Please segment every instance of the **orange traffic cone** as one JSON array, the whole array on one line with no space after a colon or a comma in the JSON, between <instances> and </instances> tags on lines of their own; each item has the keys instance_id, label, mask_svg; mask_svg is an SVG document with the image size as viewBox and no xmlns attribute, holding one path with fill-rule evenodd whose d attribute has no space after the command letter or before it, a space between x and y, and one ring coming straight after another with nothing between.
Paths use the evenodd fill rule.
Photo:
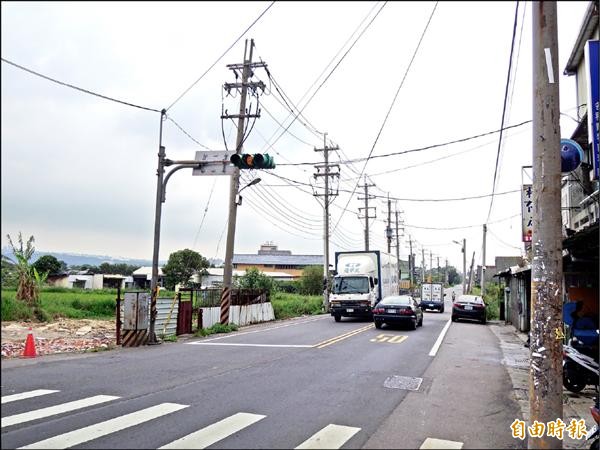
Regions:
<instances>
[{"instance_id":1,"label":"orange traffic cone","mask_svg":"<svg viewBox=\"0 0 600 450\"><path fill-rule=\"evenodd\" d=\"M30 326L29 331L29 332L27 336L25 347L23 352L22 357L32 357L30 358L36 357L36 353L35 344L32 331L32 329Z\"/></svg>"}]
</instances>

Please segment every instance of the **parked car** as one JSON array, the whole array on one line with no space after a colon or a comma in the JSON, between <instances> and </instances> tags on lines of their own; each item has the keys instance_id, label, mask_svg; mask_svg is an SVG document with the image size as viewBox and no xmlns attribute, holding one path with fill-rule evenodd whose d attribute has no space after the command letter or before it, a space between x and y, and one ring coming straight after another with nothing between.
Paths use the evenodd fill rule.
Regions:
<instances>
[{"instance_id":1,"label":"parked car","mask_svg":"<svg viewBox=\"0 0 600 450\"><path fill-rule=\"evenodd\" d=\"M423 325L423 311L417 302L412 296L406 295L397 295L386 297L377 304L373 310L373 317L376 328L381 328L383 324L409 324L413 330Z\"/></svg>"},{"instance_id":2,"label":"parked car","mask_svg":"<svg viewBox=\"0 0 600 450\"><path fill-rule=\"evenodd\" d=\"M452 321L456 321L459 319L466 319L477 320L484 324L486 323L487 306L481 296L473 295L461 295L453 302Z\"/></svg>"}]
</instances>

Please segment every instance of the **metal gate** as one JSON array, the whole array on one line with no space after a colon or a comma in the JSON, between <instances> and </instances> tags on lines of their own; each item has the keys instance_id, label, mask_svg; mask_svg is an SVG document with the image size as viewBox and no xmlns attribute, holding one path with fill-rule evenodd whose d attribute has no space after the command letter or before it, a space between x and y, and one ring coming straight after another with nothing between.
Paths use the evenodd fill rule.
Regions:
<instances>
[{"instance_id":1,"label":"metal gate","mask_svg":"<svg viewBox=\"0 0 600 450\"><path fill-rule=\"evenodd\" d=\"M181 293L179 296L179 304L177 322L177 329L176 334L179 335L184 334L188 334L192 333L192 303L191 299L187 300L181 300Z\"/></svg>"}]
</instances>

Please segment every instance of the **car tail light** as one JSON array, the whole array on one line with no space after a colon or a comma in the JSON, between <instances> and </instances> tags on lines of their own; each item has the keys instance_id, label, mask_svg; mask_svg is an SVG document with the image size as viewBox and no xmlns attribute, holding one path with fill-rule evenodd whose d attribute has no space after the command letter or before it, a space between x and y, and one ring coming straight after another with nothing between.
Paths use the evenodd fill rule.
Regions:
<instances>
[{"instance_id":1,"label":"car tail light","mask_svg":"<svg viewBox=\"0 0 600 450\"><path fill-rule=\"evenodd\" d=\"M483 309L485 306L480 304L476 304L472 306L476 307L475 308L479 309Z\"/></svg>"},{"instance_id":2,"label":"car tail light","mask_svg":"<svg viewBox=\"0 0 600 450\"><path fill-rule=\"evenodd\" d=\"M405 308L400 310L400 314L405 315L411 315L413 314L413 310L410 308Z\"/></svg>"},{"instance_id":3,"label":"car tail light","mask_svg":"<svg viewBox=\"0 0 600 450\"><path fill-rule=\"evenodd\" d=\"M373 311L373 313L377 314L381 314L384 313L384 309L382 308L375 308Z\"/></svg>"},{"instance_id":4,"label":"car tail light","mask_svg":"<svg viewBox=\"0 0 600 450\"><path fill-rule=\"evenodd\" d=\"M458 303L454 303L453 306L456 308L460 309L461 307L462 306Z\"/></svg>"},{"instance_id":5,"label":"car tail light","mask_svg":"<svg viewBox=\"0 0 600 450\"><path fill-rule=\"evenodd\" d=\"M590 408L592 416L597 423L600 423L600 411L599 409L595 407L592 407Z\"/></svg>"}]
</instances>

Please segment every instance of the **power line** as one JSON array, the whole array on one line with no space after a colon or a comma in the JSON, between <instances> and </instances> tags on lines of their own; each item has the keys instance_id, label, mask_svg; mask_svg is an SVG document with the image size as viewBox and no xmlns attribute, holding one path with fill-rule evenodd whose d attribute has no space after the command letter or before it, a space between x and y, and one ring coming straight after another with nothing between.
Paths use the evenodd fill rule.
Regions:
<instances>
[{"instance_id":1,"label":"power line","mask_svg":"<svg viewBox=\"0 0 600 450\"><path fill-rule=\"evenodd\" d=\"M201 220L201 222L197 231L192 248L196 247L197 240L199 236L201 230L207 214L215 186L217 182L217 177L214 177L214 179L212 187L205 207L203 216Z\"/></svg>"},{"instance_id":2,"label":"power line","mask_svg":"<svg viewBox=\"0 0 600 450\"><path fill-rule=\"evenodd\" d=\"M197 80L193 83L166 109L167 111L171 108L199 82L237 43L263 16L270 8L274 5L275 1L272 1L268 7L249 25L246 29L227 49Z\"/></svg>"},{"instance_id":3,"label":"power line","mask_svg":"<svg viewBox=\"0 0 600 450\"><path fill-rule=\"evenodd\" d=\"M29 73L63 86L88 94L102 98L111 101L144 110L146 110L160 113L160 110L142 106L138 105L128 102L103 95L80 87L64 82L60 81L15 63L4 58L1 58L2 61Z\"/></svg>"},{"instance_id":4,"label":"power line","mask_svg":"<svg viewBox=\"0 0 600 450\"><path fill-rule=\"evenodd\" d=\"M496 159L493 182L491 201L486 222L490 219L491 214L496 186L496 182L498 169L498 165L502 141L502 128L504 127L504 123L507 105L509 87L510 83L513 55L517 28L519 1L517 1L515 11L512 36L508 70L503 105L503 109L501 123L501 129L499 137L497 154Z\"/></svg>"},{"instance_id":5,"label":"power line","mask_svg":"<svg viewBox=\"0 0 600 450\"><path fill-rule=\"evenodd\" d=\"M494 194L486 194L475 196L464 197L454 198L432 199L425 199L405 198L395 197L389 196L390 200L403 201L426 202L435 202L458 201L477 199L488 197L492 195L504 195L517 192L521 192L519 188L514 190L507 191ZM270 172L263 172L281 179L297 184L312 187L312 184L306 183L288 178L281 175ZM378 195L372 194L373 197L383 199L388 199L387 195ZM354 192L349 190L341 189L337 189L341 192L349 193L353 194Z\"/></svg>"},{"instance_id":6,"label":"power line","mask_svg":"<svg viewBox=\"0 0 600 450\"><path fill-rule=\"evenodd\" d=\"M361 158L357 158L344 161L340 161L340 163L345 164L393 156L395 156L424 151L445 146L468 141L500 132L503 130L507 130L525 125L532 122L532 120L528 120L517 124L505 127L501 129L491 131L468 137L442 143L402 151L392 152L384 154ZM277 164L280 166L290 166L311 165L318 164L318 162L301 162L299 163Z\"/></svg>"},{"instance_id":7,"label":"power line","mask_svg":"<svg viewBox=\"0 0 600 450\"><path fill-rule=\"evenodd\" d=\"M465 226L451 227L427 227L414 225L404 224L404 227L412 228L416 229L437 230L454 230L472 228L481 227L481 223L478 224ZM520 216L520 214L516 214L511 216L488 223L489 224L497 223L511 219Z\"/></svg>"},{"instance_id":8,"label":"power line","mask_svg":"<svg viewBox=\"0 0 600 450\"><path fill-rule=\"evenodd\" d=\"M328 80L353 48L381 12L388 2L386 0L381 7L370 21L366 26L361 32L341 58L313 93L303 106L294 117L291 122L287 125L286 129L279 135L271 145L274 145L283 135L295 121L298 117L304 110L312 100L322 87Z\"/></svg>"},{"instance_id":9,"label":"power line","mask_svg":"<svg viewBox=\"0 0 600 450\"><path fill-rule=\"evenodd\" d=\"M168 115L167 114L166 118L175 124L177 128L184 133L187 137L200 146L208 150L212 151L212 149L201 143L193 137L184 129L173 119Z\"/></svg>"},{"instance_id":10,"label":"power line","mask_svg":"<svg viewBox=\"0 0 600 450\"><path fill-rule=\"evenodd\" d=\"M360 174L361 175L363 174L370 159L381 134L385 126L401 89L419 49L426 32L439 2L436 2L425 27L422 33L414 52L396 92L394 97L376 137L368 156L366 159ZM345 206L341 215L333 229L335 230L343 217L360 181L360 178L356 183L352 193Z\"/></svg>"}]
</instances>

